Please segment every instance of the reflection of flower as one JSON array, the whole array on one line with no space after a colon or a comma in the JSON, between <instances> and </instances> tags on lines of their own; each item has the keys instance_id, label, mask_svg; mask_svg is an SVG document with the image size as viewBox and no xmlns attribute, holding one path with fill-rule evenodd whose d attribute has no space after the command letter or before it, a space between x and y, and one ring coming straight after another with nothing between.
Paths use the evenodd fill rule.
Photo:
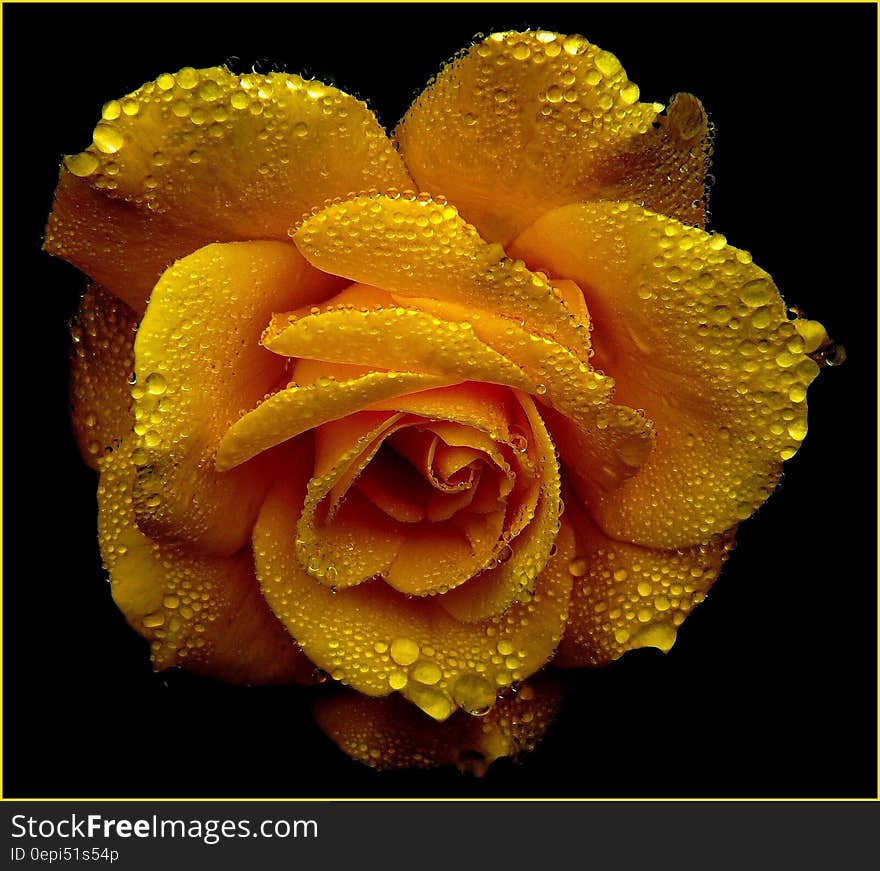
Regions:
<instances>
[{"instance_id":1,"label":"reflection of flower","mask_svg":"<svg viewBox=\"0 0 880 871\"><path fill-rule=\"evenodd\" d=\"M74 328L73 420L85 458L100 472L100 539L116 602L151 645L156 668L179 665L235 683L307 682L324 673L360 693L323 699L317 720L349 753L377 766L457 761L473 768L532 743L551 717L558 693L546 680L510 694L552 658L563 666L601 665L636 647L671 648L679 625L720 571L736 525L764 501L806 433L806 388L819 369L809 355L828 343L817 322L790 319L772 280L744 252L701 230L709 129L699 100L679 94L668 107L642 103L615 57L578 38L539 32L495 34L446 67L400 122L394 147L364 105L333 88L286 74L234 76L222 68L167 74L104 109L89 150L66 158L46 236L46 249L81 267L93 280ZM442 726L397 699L369 699L397 691Z\"/></svg>"}]
</instances>

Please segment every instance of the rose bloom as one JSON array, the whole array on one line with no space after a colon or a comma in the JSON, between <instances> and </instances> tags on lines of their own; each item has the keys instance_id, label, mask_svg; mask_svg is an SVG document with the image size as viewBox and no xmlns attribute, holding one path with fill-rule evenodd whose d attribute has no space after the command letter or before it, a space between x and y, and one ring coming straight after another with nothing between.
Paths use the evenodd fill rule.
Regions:
<instances>
[{"instance_id":1,"label":"rose bloom","mask_svg":"<svg viewBox=\"0 0 880 871\"><path fill-rule=\"evenodd\" d=\"M821 324L790 316L771 278L744 252L702 229L710 130L700 101L681 93L668 106L643 102L616 58L583 38L540 32L494 34L448 63L388 138L364 103L328 85L283 73L235 75L223 67L166 74L104 107L90 147L65 159L46 235L46 250L73 263L92 279L73 328L72 419L84 459L99 472L99 541L114 599L132 626L149 641L156 670L178 666L228 682L250 684L336 682L347 690L316 694L319 724L348 754L378 768L451 763L481 773L493 759L531 748L559 707L560 686L540 669L602 665L637 647L672 648L678 628L718 576L738 525L765 501L807 432L805 393L830 345Z\"/></svg>"}]
</instances>

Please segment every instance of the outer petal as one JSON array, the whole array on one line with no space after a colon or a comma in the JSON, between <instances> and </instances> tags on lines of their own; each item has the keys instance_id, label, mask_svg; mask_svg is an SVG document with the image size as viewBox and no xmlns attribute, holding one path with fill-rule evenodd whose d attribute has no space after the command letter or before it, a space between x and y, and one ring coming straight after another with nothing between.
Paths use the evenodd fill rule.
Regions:
<instances>
[{"instance_id":1,"label":"outer petal","mask_svg":"<svg viewBox=\"0 0 880 871\"><path fill-rule=\"evenodd\" d=\"M184 69L174 75L165 74L121 100L106 104L91 146L81 154L66 158L59 198L47 229L46 249L74 263L140 310L160 272L172 261L209 242L264 238L285 239L290 224L328 199L366 190L411 187L411 182L396 151L365 104L329 86L283 73L237 76L220 67L201 70Z\"/></svg>"},{"instance_id":2,"label":"outer petal","mask_svg":"<svg viewBox=\"0 0 880 871\"><path fill-rule=\"evenodd\" d=\"M726 245L726 240L629 204L596 203L563 207L540 219L516 241L513 250L533 265L576 281L584 292L593 322L593 343L598 367L615 376L617 400L645 410L657 429L657 444L637 474L611 490L593 485L567 437L558 439L563 458L576 473L572 482L589 504L592 517L609 536L655 547L672 548L697 544L747 518L767 497L778 479L783 460L793 456L806 432L806 388L819 369L804 353L804 345L769 275L751 263L749 254Z\"/></svg>"},{"instance_id":3,"label":"outer petal","mask_svg":"<svg viewBox=\"0 0 880 871\"><path fill-rule=\"evenodd\" d=\"M160 278L136 339L135 431L139 438L136 460L139 470L134 500L140 525L151 537L196 542L200 548L220 554L233 554L248 541L252 524L272 474L272 457L262 457L247 467L223 475L214 469L214 459L220 440L230 424L284 378L284 361L259 346L259 334L273 312L327 296L335 287L334 280L313 270L289 243L252 242L207 246L177 263Z\"/></svg>"},{"instance_id":4,"label":"outer petal","mask_svg":"<svg viewBox=\"0 0 880 871\"><path fill-rule=\"evenodd\" d=\"M445 67L409 110L396 132L409 170L422 190L446 194L487 239L505 244L546 211L567 203L601 199L629 199L693 224L703 224L703 181L707 163L708 141L706 117L698 100L687 94L674 99L666 117L657 114L663 106L638 103L639 88L628 80L617 58L579 37L542 32L496 33Z\"/></svg>"},{"instance_id":5,"label":"outer petal","mask_svg":"<svg viewBox=\"0 0 880 871\"><path fill-rule=\"evenodd\" d=\"M318 726L349 756L379 770L456 765L461 771L483 776L495 760L504 757L516 758L534 748L558 713L564 695L562 682L540 675L502 698L484 717L474 717L460 711L443 723L436 723L398 697L375 699L349 692L322 696L315 701L313 709Z\"/></svg>"},{"instance_id":6,"label":"outer petal","mask_svg":"<svg viewBox=\"0 0 880 871\"><path fill-rule=\"evenodd\" d=\"M143 314L152 289L162 272L176 260L219 238L219 234L209 233L186 224L178 225L170 215L158 215L121 200L110 199L104 191L92 187L88 179L77 177L62 166L44 242L44 249L51 254L63 258L109 289L139 316Z\"/></svg>"},{"instance_id":7,"label":"outer petal","mask_svg":"<svg viewBox=\"0 0 880 871\"><path fill-rule=\"evenodd\" d=\"M564 627L571 579L566 566L573 555L573 537L564 527L559 536L557 556L540 576L532 602L514 606L505 615L474 624L463 624L452 619L433 599L409 599L378 580L334 593L308 576L300 567L295 552L294 533L305 487L302 460L289 464L302 475L278 483L268 495L253 533L258 576L268 603L314 662L335 678L369 695L386 695L396 688L436 720L445 720L458 705L468 710L491 705L496 689L532 675L552 654Z\"/></svg>"},{"instance_id":8,"label":"outer petal","mask_svg":"<svg viewBox=\"0 0 880 871\"><path fill-rule=\"evenodd\" d=\"M655 647L666 652L675 644L677 629L695 606L702 601L721 570L732 544L732 533L703 544L682 550L656 550L609 539L592 522L573 496L568 499L566 516L575 528L578 542L576 556L568 565L574 581L568 624L554 663L563 667L600 666L618 658L628 650L643 647Z\"/></svg>"},{"instance_id":9,"label":"outer petal","mask_svg":"<svg viewBox=\"0 0 880 871\"><path fill-rule=\"evenodd\" d=\"M94 469L98 469L103 456L117 449L132 429L131 401L129 379L134 367L134 344L137 321L135 315L124 303L100 286L92 285L85 295L71 329L73 342L70 392L73 428L82 457Z\"/></svg>"},{"instance_id":10,"label":"outer petal","mask_svg":"<svg viewBox=\"0 0 880 871\"><path fill-rule=\"evenodd\" d=\"M131 496L136 470L131 458L132 444L130 440L103 460L99 491L99 536L105 567L109 570L113 597L131 625L151 643L153 665L158 670L181 664L191 671L234 683L274 683L307 682L314 668L267 607L254 576L251 551L224 558L199 556L183 545L164 545L151 541L136 526Z\"/></svg>"}]
</instances>

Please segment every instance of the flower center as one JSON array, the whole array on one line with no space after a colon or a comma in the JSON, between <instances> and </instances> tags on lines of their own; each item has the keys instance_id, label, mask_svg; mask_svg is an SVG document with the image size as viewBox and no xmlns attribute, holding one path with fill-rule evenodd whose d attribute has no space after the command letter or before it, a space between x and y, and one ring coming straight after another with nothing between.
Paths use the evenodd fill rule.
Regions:
<instances>
[{"instance_id":1,"label":"flower center","mask_svg":"<svg viewBox=\"0 0 880 871\"><path fill-rule=\"evenodd\" d=\"M304 512L305 522L300 524L299 552L302 563L317 580L334 587L353 586L379 576L397 591L416 596L444 594L508 560L512 552L511 543L533 517L540 489L535 459L528 452L527 422L497 439L475 426L409 414L389 412L380 417L339 420L319 428L315 434L319 457L323 446L344 439L346 428L355 436L358 424L376 426L362 434L327 476L316 475L315 481L325 481L324 487L315 487L314 509ZM367 553L354 554L350 543L356 539L366 546Z\"/></svg>"}]
</instances>

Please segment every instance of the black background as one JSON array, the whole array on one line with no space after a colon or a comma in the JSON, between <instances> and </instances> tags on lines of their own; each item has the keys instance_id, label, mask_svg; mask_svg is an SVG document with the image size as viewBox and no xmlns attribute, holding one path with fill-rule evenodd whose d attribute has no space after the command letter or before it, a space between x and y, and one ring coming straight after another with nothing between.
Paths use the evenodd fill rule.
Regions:
<instances>
[{"instance_id":1,"label":"black background","mask_svg":"<svg viewBox=\"0 0 880 871\"><path fill-rule=\"evenodd\" d=\"M870 5L407 5L66 5L4 6L4 542L5 791L6 796L339 796L851 796L876 794L876 8ZM800 453L787 464L783 486L740 531L738 547L709 597L686 622L670 655L641 650L602 670L577 673L578 691L540 748L518 764L503 760L481 781L448 770L378 774L347 759L311 724L301 690L235 689L175 673L151 674L146 644L128 628L111 601L96 547L94 476L79 460L67 420L68 322L85 282L74 268L39 252L61 155L88 145L102 104L169 70L227 62L240 71L263 61L321 78L369 100L382 122L390 128L439 65L478 33L529 26L582 34L618 56L646 99L664 101L681 89L698 94L717 127L710 224L772 274L787 300L822 322L849 353L845 366L824 372L810 392L810 432Z\"/></svg>"}]
</instances>

